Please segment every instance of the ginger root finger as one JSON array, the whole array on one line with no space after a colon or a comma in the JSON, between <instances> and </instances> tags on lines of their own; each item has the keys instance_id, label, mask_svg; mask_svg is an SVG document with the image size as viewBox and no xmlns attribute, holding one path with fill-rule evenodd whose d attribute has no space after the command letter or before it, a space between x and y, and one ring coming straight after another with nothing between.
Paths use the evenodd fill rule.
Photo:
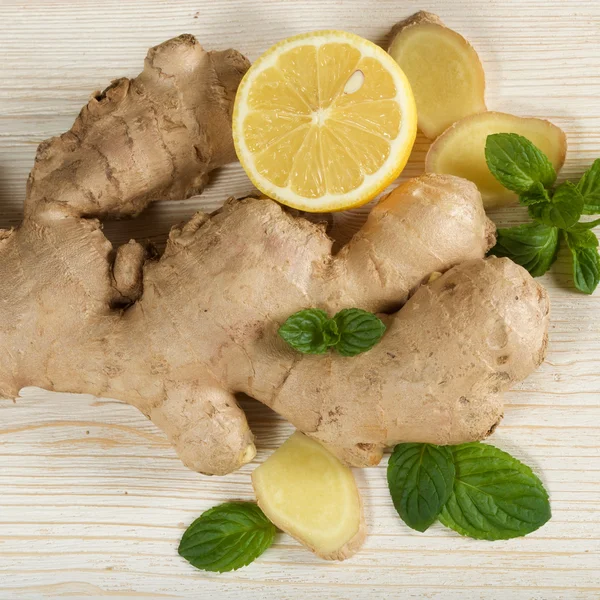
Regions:
<instances>
[{"instance_id":1,"label":"ginger root finger","mask_svg":"<svg viewBox=\"0 0 600 600\"><path fill-rule=\"evenodd\" d=\"M343 560L353 555L360 547L364 540L366 531L361 500L352 472L320 444L297 431L261 465L252 472L252 481L259 506L270 520L278 527L299 541L320 557L331 560Z\"/></svg>"},{"instance_id":2,"label":"ginger root finger","mask_svg":"<svg viewBox=\"0 0 600 600\"><path fill-rule=\"evenodd\" d=\"M244 412L238 405L234 395L222 389L215 381L194 380L189 382L183 381L169 382L166 387L167 396L164 400L151 408L148 415L155 424L165 431L183 463L192 470L206 474L223 475L236 470L253 459L256 453L252 433L249 428Z\"/></svg>"},{"instance_id":3,"label":"ginger root finger","mask_svg":"<svg viewBox=\"0 0 600 600\"><path fill-rule=\"evenodd\" d=\"M397 24L392 30L393 39L388 51L404 71L411 85L417 106L418 127L427 138L434 139L455 122L471 114L486 111L485 96L485 75L477 53L465 38L443 24L437 16L431 13L421 11Z\"/></svg>"},{"instance_id":4,"label":"ginger root finger","mask_svg":"<svg viewBox=\"0 0 600 600\"><path fill-rule=\"evenodd\" d=\"M332 353L324 357L306 355L297 363L277 396L275 408L298 428L321 442L345 462L354 466L369 466L383 447L403 442L425 442L437 444L456 444L483 439L492 432L503 413L501 393L536 369L544 359L546 349L549 305L546 293L523 268L507 259L490 258L463 262L429 284L421 287L393 318L382 340L368 352L350 359ZM318 412L322 418L315 421L307 410Z\"/></svg>"},{"instance_id":5,"label":"ginger root finger","mask_svg":"<svg viewBox=\"0 0 600 600\"><path fill-rule=\"evenodd\" d=\"M511 132L524 136L532 142L547 156L558 173L565 161L567 146L565 133L549 121L535 118L523 118L504 113L490 111L470 116L459 121L442 134L431 146L427 154L425 167L427 172L452 174L474 182L481 193L485 208L489 209L517 203L517 195L502 186L489 171L485 158L485 147L487 136L494 133Z\"/></svg>"},{"instance_id":6,"label":"ginger root finger","mask_svg":"<svg viewBox=\"0 0 600 600\"><path fill-rule=\"evenodd\" d=\"M235 160L231 130L232 102L238 85L250 63L237 51L206 52L192 35L181 35L149 50L142 74L131 80L124 78L116 80L102 93L96 93L82 110L70 131L44 142L39 146L34 167L30 175L25 209L26 215L55 204L67 207L70 214L89 216L135 216L154 200L186 198L201 191L211 170Z\"/></svg>"},{"instance_id":7,"label":"ginger root finger","mask_svg":"<svg viewBox=\"0 0 600 600\"><path fill-rule=\"evenodd\" d=\"M119 297L118 299L127 303L135 302L142 295L142 279L143 275L142 271L145 260L147 256L147 251L145 247L134 240L130 240L128 244L121 245L117 250L112 270L115 288Z\"/></svg>"},{"instance_id":8,"label":"ginger root finger","mask_svg":"<svg viewBox=\"0 0 600 600\"><path fill-rule=\"evenodd\" d=\"M461 261L482 257L495 244L495 226L486 216L482 206L480 194L472 183L464 179L445 175L426 174L420 177L408 180L397 187L374 207L362 228L336 256L333 265L333 276L324 292L326 301L333 312L349 306L356 306L374 312L391 312L405 302L409 294L434 271L444 272Z\"/></svg>"}]
</instances>

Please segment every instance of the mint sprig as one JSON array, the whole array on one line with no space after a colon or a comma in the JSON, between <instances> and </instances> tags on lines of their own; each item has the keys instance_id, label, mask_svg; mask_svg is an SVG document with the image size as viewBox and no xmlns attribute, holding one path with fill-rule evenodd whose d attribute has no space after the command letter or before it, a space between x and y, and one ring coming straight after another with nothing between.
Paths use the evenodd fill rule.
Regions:
<instances>
[{"instance_id":1,"label":"mint sprig","mask_svg":"<svg viewBox=\"0 0 600 600\"><path fill-rule=\"evenodd\" d=\"M597 249L598 243L596 235L591 231L600 221L579 222L582 214L600 214L600 159L596 160L576 184L566 181L553 189L556 174L549 160L533 143L521 136L511 133L490 134L486 141L485 155L489 170L502 185L519 194L519 202L526 207L534 223L498 230L497 242L490 254L508 257L528 270L533 277L542 276L555 261L562 239L571 253L574 283L577 289L588 294L592 294L600 282L600 256Z\"/></svg>"},{"instance_id":2,"label":"mint sprig","mask_svg":"<svg viewBox=\"0 0 600 600\"><path fill-rule=\"evenodd\" d=\"M248 502L228 502L207 510L188 527L181 540L179 547L179 554L197 568L202 570L220 572L236 570L251 563L272 544L276 531L275 527L256 504Z\"/></svg>"},{"instance_id":3,"label":"mint sprig","mask_svg":"<svg viewBox=\"0 0 600 600\"><path fill-rule=\"evenodd\" d=\"M323 309L306 309L292 314L278 330L279 335L291 346L299 352L310 354L323 354L330 348L335 348L341 355L351 357L371 349L382 337L386 328L383 322L375 314L356 308L340 310L333 318L329 318Z\"/></svg>"},{"instance_id":4,"label":"mint sprig","mask_svg":"<svg viewBox=\"0 0 600 600\"><path fill-rule=\"evenodd\" d=\"M426 444L400 444L395 447L388 466L388 483L394 504L402 520L413 529L425 531L435 520L463 535L478 539L499 540L523 536L536 530L551 518L548 495L541 482L531 469L513 457L493 446L477 442L443 447Z\"/></svg>"}]
</instances>

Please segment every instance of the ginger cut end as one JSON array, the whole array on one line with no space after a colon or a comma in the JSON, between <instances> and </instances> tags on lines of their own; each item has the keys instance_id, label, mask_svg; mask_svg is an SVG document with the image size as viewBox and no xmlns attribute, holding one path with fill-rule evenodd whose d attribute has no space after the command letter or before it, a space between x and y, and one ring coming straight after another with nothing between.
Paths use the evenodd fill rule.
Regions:
<instances>
[{"instance_id":1,"label":"ginger cut end","mask_svg":"<svg viewBox=\"0 0 600 600\"><path fill-rule=\"evenodd\" d=\"M546 154L558 174L564 162L567 148L566 134L559 128L547 120L535 118L524 118L504 113L491 111L467 117L456 123L443 133L431 146L426 157L425 170L432 173L456 175L474 182L480 191L486 210L516 203L518 199L517 195L502 186L489 171L485 158L485 148L487 136L494 133L516 133L528 139Z\"/></svg>"},{"instance_id":2,"label":"ginger cut end","mask_svg":"<svg viewBox=\"0 0 600 600\"><path fill-rule=\"evenodd\" d=\"M364 540L366 532L361 500L352 472L319 443L297 431L260 466L252 474L252 481L258 504L269 519L279 528L289 534L320 557L329 560L343 560L353 555L359 548Z\"/></svg>"},{"instance_id":3,"label":"ginger cut end","mask_svg":"<svg viewBox=\"0 0 600 600\"><path fill-rule=\"evenodd\" d=\"M446 27L436 15L422 11L396 25L392 30L393 38L388 51L405 73L411 85L416 102L419 128L426 137L433 140L455 122L469 115L486 111L485 98L485 74L479 58L476 52L466 39L456 32Z\"/></svg>"}]
</instances>

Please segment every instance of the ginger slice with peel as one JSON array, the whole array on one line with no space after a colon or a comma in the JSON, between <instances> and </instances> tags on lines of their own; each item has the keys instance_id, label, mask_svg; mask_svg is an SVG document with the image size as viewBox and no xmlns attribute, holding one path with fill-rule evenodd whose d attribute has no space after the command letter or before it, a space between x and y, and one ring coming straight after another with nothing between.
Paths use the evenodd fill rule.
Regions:
<instances>
[{"instance_id":1,"label":"ginger slice with peel","mask_svg":"<svg viewBox=\"0 0 600 600\"><path fill-rule=\"evenodd\" d=\"M455 122L471 114L482 112L486 110L484 94L485 90L485 75L477 53L465 38L456 32L446 27L436 15L422 11L396 25L392 30L393 39L387 52L398 62L411 84L417 107L418 127L427 138L434 139Z\"/></svg>"},{"instance_id":2,"label":"ginger slice with peel","mask_svg":"<svg viewBox=\"0 0 600 600\"><path fill-rule=\"evenodd\" d=\"M361 500L352 472L318 442L297 431L252 474L252 481L259 506L275 525L292 536L319 556L331 560L343 560L353 555L360 547L366 535Z\"/></svg>"},{"instance_id":3,"label":"ginger slice with peel","mask_svg":"<svg viewBox=\"0 0 600 600\"><path fill-rule=\"evenodd\" d=\"M439 137L431 146L427 154L425 168L427 172L459 176L474 182L480 191L486 209L517 203L517 195L502 186L489 171L485 158L485 146L488 135L496 133L515 133L525 137L540 149L547 156L558 173L565 160L567 145L565 133L549 121L536 118L524 118L504 113L491 111L469 116L456 123Z\"/></svg>"}]
</instances>

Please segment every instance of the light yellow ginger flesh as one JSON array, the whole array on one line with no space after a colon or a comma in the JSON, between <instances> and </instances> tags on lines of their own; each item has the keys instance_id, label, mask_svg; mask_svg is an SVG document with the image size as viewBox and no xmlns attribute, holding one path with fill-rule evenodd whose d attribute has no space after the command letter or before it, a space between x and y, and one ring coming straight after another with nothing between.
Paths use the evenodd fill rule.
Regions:
<instances>
[{"instance_id":1,"label":"light yellow ginger flesh","mask_svg":"<svg viewBox=\"0 0 600 600\"><path fill-rule=\"evenodd\" d=\"M535 144L549 159L558 173L564 163L567 147L566 136L562 130L548 121L536 118L524 118L504 113L491 111L467 117L456 123L432 144L427 154L425 167L427 172L460 176L474 182L481 193L486 209L517 203L517 195L503 187L493 176L488 169L485 158L485 147L487 136L496 133L515 133L525 137Z\"/></svg>"},{"instance_id":2,"label":"light yellow ginger flesh","mask_svg":"<svg viewBox=\"0 0 600 600\"><path fill-rule=\"evenodd\" d=\"M260 466L252 472L252 481L258 504L270 521L324 559L343 560L351 556L360 548L365 536L364 519L360 497L352 472L319 443L297 431Z\"/></svg>"},{"instance_id":3,"label":"light yellow ginger flesh","mask_svg":"<svg viewBox=\"0 0 600 600\"><path fill-rule=\"evenodd\" d=\"M137 407L167 434L186 466L205 473L224 474L234 470L254 457L253 436L234 395L242 391L271 407L303 432L320 442L349 465L376 465L385 447L404 440L447 444L483 439L502 415L501 392L528 375L544 358L548 305L544 290L521 268L506 259L482 259L494 241L493 226L485 216L479 192L471 182L448 175L426 175L399 186L373 210L363 228L336 255L323 228L285 212L277 203L264 199L230 200L214 215L199 213L186 224L173 228L161 259L148 258L143 247L133 241L114 251L95 217L135 215L153 200L186 197L201 188L210 170L234 158L230 126L233 95L248 62L234 51L208 53L190 36L178 37L150 51L143 74L132 80L120 79L85 107L70 132L41 145L29 182L24 221L17 229L0 233L0 398L15 398L22 387L33 385L55 391L93 394L120 399ZM351 359L334 353L321 356L299 355L278 336L277 329L293 312L315 306L332 314L347 306L388 313L386 335L371 351ZM407 297L435 271L442 276Z\"/></svg>"},{"instance_id":4,"label":"light yellow ginger flesh","mask_svg":"<svg viewBox=\"0 0 600 600\"><path fill-rule=\"evenodd\" d=\"M387 51L398 63L405 73L411 85L417 106L418 120L418 127L427 138L434 139L455 122L469 115L485 111L485 76L479 57L469 42L456 32L446 27L436 15L422 11L396 25L392 30L392 41Z\"/></svg>"}]
</instances>

